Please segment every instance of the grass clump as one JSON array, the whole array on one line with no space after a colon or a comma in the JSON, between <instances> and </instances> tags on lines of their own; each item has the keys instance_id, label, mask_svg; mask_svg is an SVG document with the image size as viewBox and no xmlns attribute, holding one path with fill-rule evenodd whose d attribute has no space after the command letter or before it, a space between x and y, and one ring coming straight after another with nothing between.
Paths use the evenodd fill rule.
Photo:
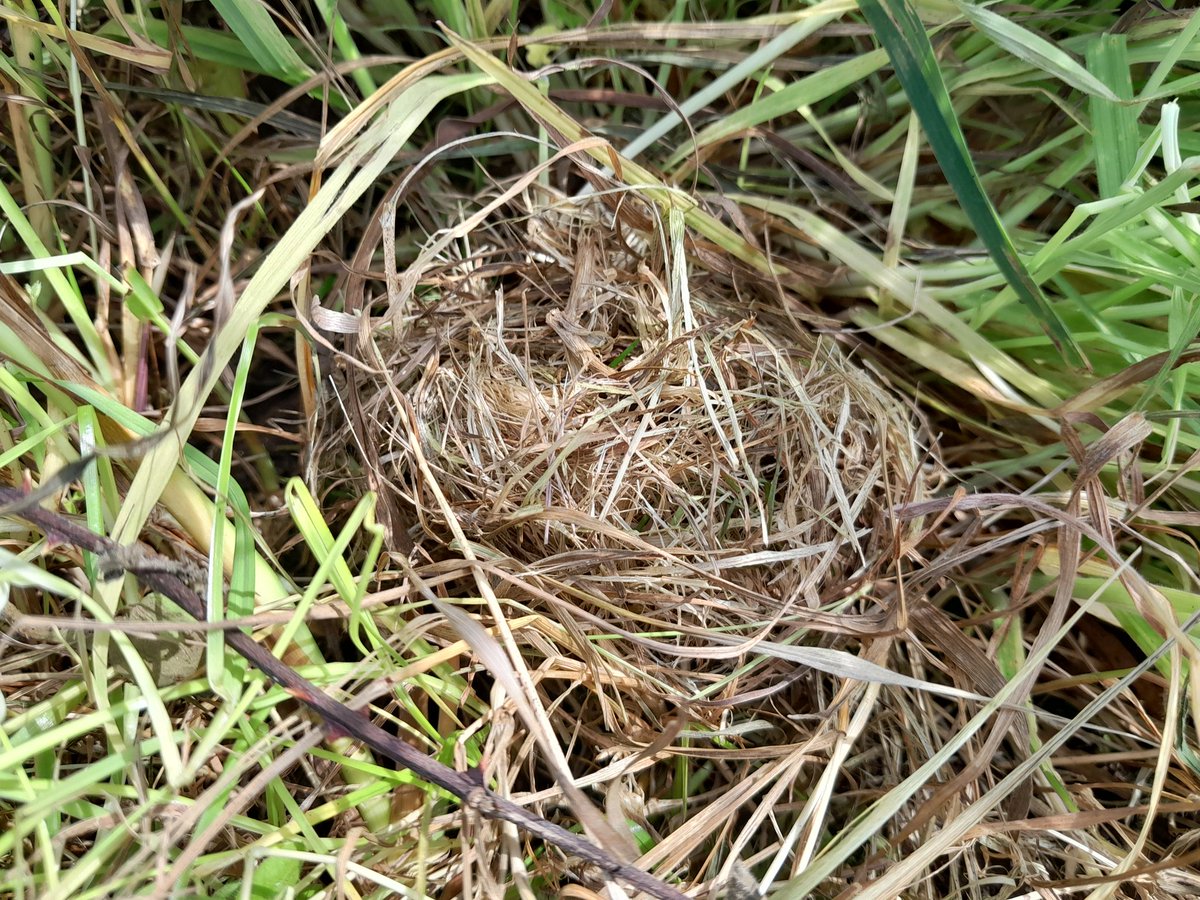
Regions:
<instances>
[{"instance_id":1,"label":"grass clump","mask_svg":"<svg viewBox=\"0 0 1200 900\"><path fill-rule=\"evenodd\" d=\"M922 451L913 412L835 345L783 313L799 301L745 267L724 273L701 270L677 210L663 224L634 191L577 201L533 188L501 197L504 215L472 226L456 249L420 253L376 310L361 359L378 362L374 374L355 378L355 440L386 506L392 550L427 561L410 575L473 609L503 635L514 619L507 656L487 656L490 670L509 667L541 725L530 727L582 759L603 758L609 764L585 779L588 786L628 805L629 824L658 858L689 869L687 880L724 882L736 857L723 850L739 817L731 814L678 842L671 837L679 811L703 807L740 782L747 802L789 770L744 785L755 766L736 761L752 747L829 745L836 721L811 698L812 680L795 676L797 659L827 670L830 661L805 652L876 613L873 579L895 567L894 553L914 531L896 520L893 507L925 496ZM510 790L537 791L546 750L514 743L506 730L491 730L483 750L494 771L510 772ZM681 730L699 760L713 752L728 763L713 770L664 757L651 767L653 736ZM644 785L677 807L665 824L650 824ZM828 657L853 670L857 656L827 649ZM761 820L749 828L748 852L757 852Z\"/></svg>"},{"instance_id":2,"label":"grass clump","mask_svg":"<svg viewBox=\"0 0 1200 900\"><path fill-rule=\"evenodd\" d=\"M537 585L539 574L559 571L607 609L621 608L670 629L683 608L689 625L750 633L766 612L820 606L851 595L888 561L898 540L888 523L893 506L925 497L916 422L910 411L824 337L813 334L779 311L796 302L743 270L731 278L696 269L682 230L639 233L633 223L655 218L630 195L610 214L598 200L577 202L531 190L531 207L510 220L471 230L466 259L431 259L425 271L406 270L407 280L430 288L393 296L380 311L365 358L382 358L381 380L361 379L357 385L365 430L355 440L394 508L391 521L412 523L390 541L397 549L417 543L454 551L460 534L482 554L522 566L511 578ZM628 660L637 657L636 647L616 642L611 652Z\"/></svg>"}]
</instances>

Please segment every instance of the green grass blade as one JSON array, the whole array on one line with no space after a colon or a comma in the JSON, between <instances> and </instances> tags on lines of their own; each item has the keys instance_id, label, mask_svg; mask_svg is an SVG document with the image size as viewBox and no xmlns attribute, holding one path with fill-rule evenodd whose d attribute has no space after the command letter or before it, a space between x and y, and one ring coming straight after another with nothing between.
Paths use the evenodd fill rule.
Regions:
<instances>
[{"instance_id":1,"label":"green grass blade","mask_svg":"<svg viewBox=\"0 0 1200 900\"><path fill-rule=\"evenodd\" d=\"M759 70L767 68L780 56L830 22L844 13L840 4L827 0L804 11L796 22L729 70L719 75L708 85L686 98L682 98L678 112L672 111L632 140L622 153L633 160L680 123L682 117L697 113L707 104L717 99L724 92L732 89Z\"/></svg>"},{"instance_id":2,"label":"green grass blade","mask_svg":"<svg viewBox=\"0 0 1200 900\"><path fill-rule=\"evenodd\" d=\"M1115 95L1111 100L1098 96L1089 97L1096 168L1101 196L1107 198L1118 194L1133 168L1139 144L1137 107L1125 101L1132 100L1133 94L1125 34L1102 34L1088 47L1087 60L1089 68L1111 87Z\"/></svg>"},{"instance_id":3,"label":"green grass blade","mask_svg":"<svg viewBox=\"0 0 1200 900\"><path fill-rule=\"evenodd\" d=\"M310 70L284 37L265 6L253 0L213 0L213 5L222 18L252 56L267 68L269 74L288 83L299 82L311 74Z\"/></svg>"},{"instance_id":4,"label":"green grass blade","mask_svg":"<svg viewBox=\"0 0 1200 900\"><path fill-rule=\"evenodd\" d=\"M670 168L688 157L698 147L702 148L771 120L793 113L801 107L814 105L823 100L869 78L884 65L887 56L881 51L872 51L854 57L844 62L819 70L720 119L697 134L695 147L690 141L683 143L665 165Z\"/></svg>"},{"instance_id":5,"label":"green grass blade","mask_svg":"<svg viewBox=\"0 0 1200 900\"><path fill-rule=\"evenodd\" d=\"M87 361L77 352L63 348L101 378L107 378L107 358L101 338L82 298L74 283L60 267L54 265L42 269L47 283L62 304L88 352ZM0 217L15 233L35 260L47 260L53 255L39 237L20 205L8 190L7 184L0 182ZM8 263L4 271L15 272L20 270L12 263ZM72 256L67 260L71 265L81 260Z\"/></svg>"},{"instance_id":6,"label":"green grass blade","mask_svg":"<svg viewBox=\"0 0 1200 900\"><path fill-rule=\"evenodd\" d=\"M238 507L237 500L231 497L233 454L237 439L237 426L246 392L258 333L258 323L252 323L247 333L235 374L234 384L230 397L218 466L216 493L218 498L230 498L231 505ZM227 653L224 635L219 631L209 632L206 642L206 669L213 692L228 702L237 702L246 668L236 653ZM253 613L253 538L248 534L249 508L244 505L235 519L235 546L229 602L243 607L233 615ZM207 595L208 622L219 622L226 618L223 562L225 515L214 515L213 520Z\"/></svg>"},{"instance_id":7,"label":"green grass blade","mask_svg":"<svg viewBox=\"0 0 1200 900\"><path fill-rule=\"evenodd\" d=\"M161 741L159 753L167 783L174 787L181 787L183 766L179 748L173 739L174 731L171 718L152 674L128 635L120 631L113 631L109 635L122 654L130 676L136 686L139 701L155 735ZM105 608L74 585L40 569L16 555L0 550L0 562L5 581L39 588L55 595L72 600L98 621L112 623L113 619ZM39 751L36 740L14 748L32 755ZM110 722L118 720L117 712L110 707L98 710L97 715L103 718L111 715Z\"/></svg>"},{"instance_id":8,"label":"green grass blade","mask_svg":"<svg viewBox=\"0 0 1200 900\"><path fill-rule=\"evenodd\" d=\"M1023 304L1030 310L1071 365L1086 364L1082 351L1021 260L991 201L984 190L953 108L927 34L919 19L904 0L861 0L860 7L892 61L899 79L927 135L935 155L970 222L998 268Z\"/></svg>"}]
</instances>

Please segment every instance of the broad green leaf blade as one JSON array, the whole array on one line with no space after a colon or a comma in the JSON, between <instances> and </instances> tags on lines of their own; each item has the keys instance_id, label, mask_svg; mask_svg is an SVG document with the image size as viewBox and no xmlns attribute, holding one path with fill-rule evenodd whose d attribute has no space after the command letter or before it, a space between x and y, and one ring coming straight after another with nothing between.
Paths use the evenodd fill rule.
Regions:
<instances>
[{"instance_id":1,"label":"broad green leaf blade","mask_svg":"<svg viewBox=\"0 0 1200 900\"><path fill-rule=\"evenodd\" d=\"M254 55L235 35L225 31L185 24L180 26L178 32L194 58L221 65L240 72L261 74L279 78L278 69L270 59ZM165 45L172 41L172 32L167 23L147 15L138 21L142 38L154 44ZM336 99L340 105L341 99L335 94L330 95L331 103Z\"/></svg>"},{"instance_id":2,"label":"broad green leaf blade","mask_svg":"<svg viewBox=\"0 0 1200 900\"><path fill-rule=\"evenodd\" d=\"M1137 107L1129 102L1133 94L1125 34L1102 34L1087 48L1088 67L1111 87L1115 96L1112 100L1096 96L1089 98L1096 169L1101 198L1115 197L1132 171L1139 144Z\"/></svg>"},{"instance_id":3,"label":"broad green leaf blade","mask_svg":"<svg viewBox=\"0 0 1200 900\"><path fill-rule=\"evenodd\" d=\"M213 0L213 5L231 30L255 59L267 67L271 75L288 83L296 83L307 77L312 72L287 41L264 5L254 0Z\"/></svg>"},{"instance_id":4,"label":"broad green leaf blade","mask_svg":"<svg viewBox=\"0 0 1200 900\"><path fill-rule=\"evenodd\" d=\"M956 5L960 12L980 31L1000 47L1016 57L1094 98L1116 103L1120 99L1111 89L1111 84L1097 77L1078 63L1068 53L1009 18L963 0L957 0Z\"/></svg>"},{"instance_id":5,"label":"broad green leaf blade","mask_svg":"<svg viewBox=\"0 0 1200 900\"><path fill-rule=\"evenodd\" d=\"M953 108L924 26L905 0L860 0L860 7L887 52L934 151L936 157L969 220L998 268L1023 304L1030 310L1071 365L1086 365L1086 360L1074 339L1022 262L992 203L984 190Z\"/></svg>"}]
</instances>

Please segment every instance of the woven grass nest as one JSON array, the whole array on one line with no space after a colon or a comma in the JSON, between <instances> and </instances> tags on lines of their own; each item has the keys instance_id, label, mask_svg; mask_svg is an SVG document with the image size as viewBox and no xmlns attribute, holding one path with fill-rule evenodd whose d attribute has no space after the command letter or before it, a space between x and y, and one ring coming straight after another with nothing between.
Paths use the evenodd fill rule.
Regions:
<instances>
[{"instance_id":1,"label":"woven grass nest","mask_svg":"<svg viewBox=\"0 0 1200 900\"><path fill-rule=\"evenodd\" d=\"M543 617L534 649L574 664L590 687L682 698L729 696L743 689L746 640L786 641L799 622L833 609L894 559L897 531L892 506L922 497L921 449L912 412L831 340L808 331L783 312L789 299L777 283L732 266L703 266L683 229L659 225L651 207L627 198L620 207L539 193L515 216L511 202L488 222L431 244L390 293L390 305L370 336L367 357L384 374L358 382L358 395L372 485L384 493L393 549L408 551L414 542L425 560L462 559L459 532L515 615L533 612Z\"/></svg>"}]
</instances>

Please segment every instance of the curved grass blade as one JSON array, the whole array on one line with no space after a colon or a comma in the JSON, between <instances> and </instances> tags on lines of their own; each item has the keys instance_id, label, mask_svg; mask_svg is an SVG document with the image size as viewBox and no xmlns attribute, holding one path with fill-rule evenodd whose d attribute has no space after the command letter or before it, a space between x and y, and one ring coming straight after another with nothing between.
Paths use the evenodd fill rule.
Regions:
<instances>
[{"instance_id":1,"label":"curved grass blade","mask_svg":"<svg viewBox=\"0 0 1200 900\"><path fill-rule=\"evenodd\" d=\"M905 0L860 0L860 8L888 54L939 163L969 220L1000 271L1021 301L1034 315L1055 345L1071 366L1088 365L1081 350L1021 260L991 201L984 190L968 149L924 26Z\"/></svg>"},{"instance_id":2,"label":"curved grass blade","mask_svg":"<svg viewBox=\"0 0 1200 900\"><path fill-rule=\"evenodd\" d=\"M1099 98L1111 103L1118 103L1121 99L1106 82L1078 63L1070 54L1039 35L1025 28L1009 18L964 0L956 0L955 6L974 26L994 43L1012 55L1094 98Z\"/></svg>"}]
</instances>

